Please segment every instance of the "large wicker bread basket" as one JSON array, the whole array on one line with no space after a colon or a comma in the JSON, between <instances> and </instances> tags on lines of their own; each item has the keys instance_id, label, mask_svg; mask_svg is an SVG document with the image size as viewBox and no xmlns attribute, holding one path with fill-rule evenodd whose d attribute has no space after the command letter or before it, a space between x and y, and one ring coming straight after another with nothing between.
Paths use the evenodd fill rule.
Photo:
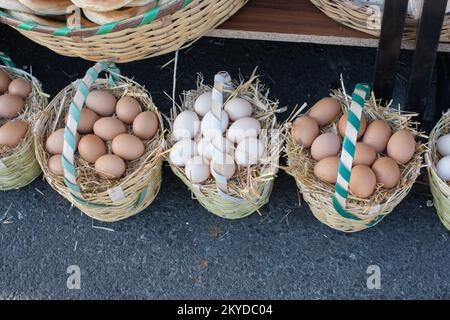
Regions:
<instances>
[{"instance_id":1,"label":"large wicker bread basket","mask_svg":"<svg viewBox=\"0 0 450 320\"><path fill-rule=\"evenodd\" d=\"M96 27L78 29L58 28L39 25L32 23L25 23L13 18L4 12L0 11L0 21L11 26L24 35L37 43L45 46L61 55L79 57L93 61L108 60L121 63L143 59L168 53L190 45L199 38L226 20L235 13L245 4L248 0L174 0L160 7L156 7L145 14L128 19Z\"/></svg>"}]
</instances>

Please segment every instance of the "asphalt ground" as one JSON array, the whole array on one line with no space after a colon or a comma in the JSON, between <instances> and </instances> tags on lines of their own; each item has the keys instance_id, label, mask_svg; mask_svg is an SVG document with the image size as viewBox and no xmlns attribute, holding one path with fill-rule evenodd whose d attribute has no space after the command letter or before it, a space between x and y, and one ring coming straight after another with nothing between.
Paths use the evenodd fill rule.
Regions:
<instances>
[{"instance_id":1,"label":"asphalt ground","mask_svg":"<svg viewBox=\"0 0 450 320\"><path fill-rule=\"evenodd\" d=\"M24 189L0 193L0 299L288 299L417 299L450 299L450 234L441 224L429 202L432 198L427 184L418 183L404 201L387 218L374 228L355 234L346 234L333 230L316 220L305 203L300 204L293 178L282 172L277 176L270 203L257 214L242 220L228 221L210 214L197 203L186 188L165 164L162 188L155 201L142 213L124 221L111 224L97 222L82 214L54 191L40 177ZM355 83L371 81L376 49L303 44L213 39L204 38L190 48L180 52L176 93L193 88L198 71L211 83L216 71L227 70L234 77L241 75L248 77L256 66L262 80L271 90L270 96L291 109L297 104L311 103L328 94L329 89L339 87L339 74L343 73L346 85L350 89ZM18 66L30 69L44 83L45 91L53 96L70 82L82 76L91 63L77 58L62 57L30 41L11 29L0 25L0 49L9 53ZM120 65L122 73L134 79L148 88L161 112L168 112L171 103L162 92L172 92L173 65L160 68L174 57L170 54L148 60ZM412 56L410 52L402 52L395 103L403 103L408 68ZM77 266L81 273L80 290L67 288L69 266ZM381 279L379 289L371 289L366 285L375 265Z\"/></svg>"}]
</instances>

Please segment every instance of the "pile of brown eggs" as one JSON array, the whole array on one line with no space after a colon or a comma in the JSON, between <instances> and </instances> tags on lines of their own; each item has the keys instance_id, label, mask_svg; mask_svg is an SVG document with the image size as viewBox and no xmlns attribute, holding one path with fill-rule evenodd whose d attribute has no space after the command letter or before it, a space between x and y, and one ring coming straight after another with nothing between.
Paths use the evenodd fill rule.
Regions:
<instances>
[{"instance_id":1,"label":"pile of brown eggs","mask_svg":"<svg viewBox=\"0 0 450 320\"><path fill-rule=\"evenodd\" d=\"M399 165L405 165L412 159L416 149L415 137L408 130L399 130L392 134L392 129L387 121L379 120L373 120L369 124L363 113L360 123L360 128L356 145L349 187L353 194L360 198L368 198L374 193L377 183L388 189L394 188L399 183L401 174ZM292 124L293 136L297 142L304 147L310 149L311 156L316 162L314 168L314 174L318 179L331 184L336 183L342 142L345 135L348 113L344 113L338 121L338 134L331 131L331 125L329 132L321 133L319 128L327 126L336 120L341 114L340 101L329 96L318 101L310 110L308 114L300 117Z\"/></svg>"},{"instance_id":2,"label":"pile of brown eggs","mask_svg":"<svg viewBox=\"0 0 450 320\"><path fill-rule=\"evenodd\" d=\"M29 126L28 123L22 120L16 119L25 109L25 101L32 91L32 85L28 80L21 78L17 78L12 80L8 74L2 70L0 70L0 120L7 119L7 120L0 128L0 146L15 147L24 139L28 131Z\"/></svg>"},{"instance_id":3,"label":"pile of brown eggs","mask_svg":"<svg viewBox=\"0 0 450 320\"><path fill-rule=\"evenodd\" d=\"M102 90L93 90L88 95L81 113L77 131L77 145L78 155L89 164L94 164L96 172L102 177L109 179L119 179L126 171L126 161L138 160L144 153L145 149L144 142L153 138L158 130L158 119L153 111L142 111L140 103L132 97L124 96L118 100L112 93ZM64 135L64 128L60 128L54 132L47 138L45 148L52 155L48 161L49 170L57 175L64 175L61 159L61 155L63 151ZM64 121L67 122L68 112Z\"/></svg>"}]
</instances>

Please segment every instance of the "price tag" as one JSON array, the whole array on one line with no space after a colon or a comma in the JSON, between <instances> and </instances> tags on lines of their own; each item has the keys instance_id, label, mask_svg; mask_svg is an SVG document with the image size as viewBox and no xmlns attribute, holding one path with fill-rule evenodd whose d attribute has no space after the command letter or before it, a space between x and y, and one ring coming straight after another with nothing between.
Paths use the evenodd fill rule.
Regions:
<instances>
[{"instance_id":1,"label":"price tag","mask_svg":"<svg viewBox=\"0 0 450 320\"><path fill-rule=\"evenodd\" d=\"M122 188L120 186L110 189L108 189L107 192L110 198L114 203L119 202L125 199L125 195Z\"/></svg>"}]
</instances>

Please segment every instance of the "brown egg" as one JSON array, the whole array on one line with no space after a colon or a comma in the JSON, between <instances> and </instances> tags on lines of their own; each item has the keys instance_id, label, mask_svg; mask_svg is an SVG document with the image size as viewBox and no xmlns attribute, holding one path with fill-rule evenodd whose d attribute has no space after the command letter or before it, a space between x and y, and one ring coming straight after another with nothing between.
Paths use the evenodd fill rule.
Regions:
<instances>
[{"instance_id":1,"label":"brown egg","mask_svg":"<svg viewBox=\"0 0 450 320\"><path fill-rule=\"evenodd\" d=\"M64 175L64 171L63 168L61 155L57 154L50 157L47 164L49 169L53 174L58 175Z\"/></svg>"},{"instance_id":2,"label":"brown egg","mask_svg":"<svg viewBox=\"0 0 450 320\"><path fill-rule=\"evenodd\" d=\"M416 147L414 136L407 130L403 129L396 132L392 135L388 142L387 147L387 152L388 156L400 163L405 164L411 160L414 154Z\"/></svg>"},{"instance_id":3,"label":"brown egg","mask_svg":"<svg viewBox=\"0 0 450 320\"><path fill-rule=\"evenodd\" d=\"M154 112L150 111L146 111L141 113L134 119L133 124L133 131L134 135L135 135L141 139L146 140L153 138L157 131L159 126L157 117Z\"/></svg>"},{"instance_id":4,"label":"brown egg","mask_svg":"<svg viewBox=\"0 0 450 320\"><path fill-rule=\"evenodd\" d=\"M308 115L316 120L320 127L321 126L328 125L338 117L341 112L341 108L340 104L338 100L330 97L325 97L314 104L314 105L309 111Z\"/></svg>"},{"instance_id":5,"label":"brown egg","mask_svg":"<svg viewBox=\"0 0 450 320\"><path fill-rule=\"evenodd\" d=\"M64 138L64 128L60 128L54 132L47 138L45 146L47 151L51 154L62 154L63 152ZM80 137L78 133L77 132L76 143L78 144Z\"/></svg>"},{"instance_id":6,"label":"brown egg","mask_svg":"<svg viewBox=\"0 0 450 320\"><path fill-rule=\"evenodd\" d=\"M0 145L4 145L8 146L13 147L17 146L26 135L28 131L28 125L25 121L17 120L9 121L4 124L4 125L0 127Z\"/></svg>"},{"instance_id":7,"label":"brown egg","mask_svg":"<svg viewBox=\"0 0 450 320\"><path fill-rule=\"evenodd\" d=\"M2 94L8 91L8 87L10 82L11 82L11 79L7 73L2 70L0 70L0 94Z\"/></svg>"},{"instance_id":8,"label":"brown egg","mask_svg":"<svg viewBox=\"0 0 450 320\"><path fill-rule=\"evenodd\" d=\"M353 167L351 172L351 176L349 184L349 188L353 194L360 198L366 198L370 197L373 193L375 189L376 185L376 177L373 171L369 167L362 165L358 165Z\"/></svg>"},{"instance_id":9,"label":"brown egg","mask_svg":"<svg viewBox=\"0 0 450 320\"><path fill-rule=\"evenodd\" d=\"M319 134L319 127L316 121L312 117L308 116L304 116L297 118L295 122L293 123L292 130L294 138L300 146L301 145L307 148L311 147L314 140Z\"/></svg>"},{"instance_id":10,"label":"brown egg","mask_svg":"<svg viewBox=\"0 0 450 320\"><path fill-rule=\"evenodd\" d=\"M17 95L23 98L24 99L26 99L32 91L32 87L30 82L28 80L20 78L18 78L11 81L8 87L8 91L10 94Z\"/></svg>"},{"instance_id":11,"label":"brown egg","mask_svg":"<svg viewBox=\"0 0 450 320\"><path fill-rule=\"evenodd\" d=\"M77 131L82 134L85 134L92 133L95 122L100 119L100 116L98 115L93 111L87 108L83 108L81 111L80 115L80 119L78 125ZM69 114L67 112L65 118L65 123L67 123L68 118Z\"/></svg>"},{"instance_id":12,"label":"brown egg","mask_svg":"<svg viewBox=\"0 0 450 320\"><path fill-rule=\"evenodd\" d=\"M124 96L117 102L116 111L117 117L122 121L127 124L132 124L137 115L141 112L141 107L138 101L132 97L128 96Z\"/></svg>"},{"instance_id":13,"label":"brown egg","mask_svg":"<svg viewBox=\"0 0 450 320\"><path fill-rule=\"evenodd\" d=\"M391 137L392 131L388 123L382 120L376 120L371 122L367 128L363 137L363 142L368 145L374 147L377 153L383 153L385 150L390 137Z\"/></svg>"},{"instance_id":14,"label":"brown egg","mask_svg":"<svg viewBox=\"0 0 450 320\"><path fill-rule=\"evenodd\" d=\"M357 142L356 144L354 160L353 161L353 166L360 165L365 165L370 167L372 165L376 158L376 152L374 148L373 147L361 142Z\"/></svg>"},{"instance_id":15,"label":"brown egg","mask_svg":"<svg viewBox=\"0 0 450 320\"><path fill-rule=\"evenodd\" d=\"M384 188L389 189L395 187L398 183L400 179L401 172L399 167L395 161L388 157L383 157L376 160L372 166L372 170L373 170L377 178L377 182L382 184Z\"/></svg>"},{"instance_id":16,"label":"brown egg","mask_svg":"<svg viewBox=\"0 0 450 320\"><path fill-rule=\"evenodd\" d=\"M107 148L105 142L97 136L92 134L88 134L80 139L78 146L78 151L81 157L85 160L91 163L95 163L97 159L107 153Z\"/></svg>"},{"instance_id":17,"label":"brown egg","mask_svg":"<svg viewBox=\"0 0 450 320\"><path fill-rule=\"evenodd\" d=\"M104 117L106 118L101 118L95 122L93 129L94 133L105 141L111 141L120 134L126 133L127 131L126 125L123 122L116 118L108 117Z\"/></svg>"},{"instance_id":18,"label":"brown egg","mask_svg":"<svg viewBox=\"0 0 450 320\"><path fill-rule=\"evenodd\" d=\"M341 140L338 135L330 132L328 132L320 135L316 138L312 144L311 149L311 154L313 158L317 161L319 161L327 157L336 156L339 152L341 144Z\"/></svg>"},{"instance_id":19,"label":"brown egg","mask_svg":"<svg viewBox=\"0 0 450 320\"><path fill-rule=\"evenodd\" d=\"M339 132L342 137L346 136L345 135L346 126L348 117L348 112L346 112L340 119L338 125ZM367 123L366 119L364 115L362 115L361 118L360 124L360 128L358 132L358 138L360 138L364 133L366 129Z\"/></svg>"},{"instance_id":20,"label":"brown egg","mask_svg":"<svg viewBox=\"0 0 450 320\"><path fill-rule=\"evenodd\" d=\"M119 179L125 173L126 167L125 162L119 157L115 155L110 154L106 154L97 159L95 163L95 168L98 174L104 178L113 179Z\"/></svg>"},{"instance_id":21,"label":"brown egg","mask_svg":"<svg viewBox=\"0 0 450 320\"><path fill-rule=\"evenodd\" d=\"M9 118L9 119L17 117L24 109L24 100L19 96L14 95L10 94L4 94L0 96L0 118Z\"/></svg>"},{"instance_id":22,"label":"brown egg","mask_svg":"<svg viewBox=\"0 0 450 320\"><path fill-rule=\"evenodd\" d=\"M121 134L116 137L112 142L112 149L113 153L117 155L126 160L135 160L139 158L143 155L145 147L141 140L135 136L128 134Z\"/></svg>"},{"instance_id":23,"label":"brown egg","mask_svg":"<svg viewBox=\"0 0 450 320\"><path fill-rule=\"evenodd\" d=\"M107 91L101 90L92 90L88 95L85 102L86 106L95 112L99 115L105 117L111 116L115 112L117 100L114 95Z\"/></svg>"},{"instance_id":24,"label":"brown egg","mask_svg":"<svg viewBox=\"0 0 450 320\"><path fill-rule=\"evenodd\" d=\"M328 157L321 160L315 164L314 169L314 175L319 179L325 182L332 183L336 183L337 177L338 176L339 158L337 157Z\"/></svg>"}]
</instances>

